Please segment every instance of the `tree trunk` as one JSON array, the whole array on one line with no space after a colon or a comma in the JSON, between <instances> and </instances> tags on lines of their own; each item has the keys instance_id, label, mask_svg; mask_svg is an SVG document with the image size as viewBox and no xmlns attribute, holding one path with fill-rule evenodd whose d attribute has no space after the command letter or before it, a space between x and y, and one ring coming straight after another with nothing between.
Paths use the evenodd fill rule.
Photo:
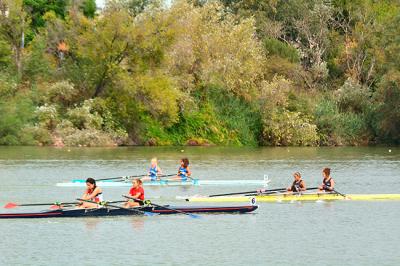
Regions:
<instances>
[{"instance_id":1,"label":"tree trunk","mask_svg":"<svg viewBox=\"0 0 400 266\"><path fill-rule=\"evenodd\" d=\"M17 46L14 47L15 53L14 58L17 71L17 75L19 80L23 79L22 78L22 64L21 55L22 51L21 47Z\"/></svg>"}]
</instances>

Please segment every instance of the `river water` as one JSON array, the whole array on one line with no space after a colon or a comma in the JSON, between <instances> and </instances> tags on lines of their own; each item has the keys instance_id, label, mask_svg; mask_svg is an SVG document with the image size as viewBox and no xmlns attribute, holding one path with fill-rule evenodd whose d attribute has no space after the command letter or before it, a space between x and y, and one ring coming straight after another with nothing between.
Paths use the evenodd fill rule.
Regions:
<instances>
[{"instance_id":1,"label":"river water","mask_svg":"<svg viewBox=\"0 0 400 266\"><path fill-rule=\"evenodd\" d=\"M398 249L400 237L400 201L370 202L356 202L343 201L326 203L259 203L259 208L255 213L240 215L236 214L202 215L200 220L183 215L140 217L75 218L24 220L0 220L0 265L210 265L400 265L400 253ZM157 155L161 169L167 174L176 172L180 157L190 158L193 176L204 179L262 179L265 174L271 179L270 188L287 186L292 182L292 172L300 171L308 186L315 186L320 182L322 167L330 167L336 182L336 188L343 193L400 193L400 148L275 148L165 147L99 148L70 148L0 147L0 206L10 202L26 203L39 202L72 201L83 193L83 188L55 187L56 183L80 177L109 177L140 174L144 173L152 157ZM146 195L156 203L180 205L190 204L178 200L175 196L196 195L253 190L258 188L253 186L218 187L214 186L178 187L146 188ZM118 199L130 188L103 188L107 200ZM39 207L17 208L17 211L34 211Z\"/></svg>"}]
</instances>

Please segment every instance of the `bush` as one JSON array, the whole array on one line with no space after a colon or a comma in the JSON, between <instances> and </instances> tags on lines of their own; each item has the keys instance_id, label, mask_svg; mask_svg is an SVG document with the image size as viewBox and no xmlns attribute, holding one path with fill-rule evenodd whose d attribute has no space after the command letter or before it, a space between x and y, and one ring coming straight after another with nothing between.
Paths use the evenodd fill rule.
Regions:
<instances>
[{"instance_id":1,"label":"bush","mask_svg":"<svg viewBox=\"0 0 400 266\"><path fill-rule=\"evenodd\" d=\"M340 112L336 102L332 99L326 98L321 101L317 106L314 113L316 125L318 127L322 144L335 145L358 145L367 143L371 135L368 126L368 113L364 114L358 114L350 111Z\"/></svg>"},{"instance_id":2,"label":"bush","mask_svg":"<svg viewBox=\"0 0 400 266\"><path fill-rule=\"evenodd\" d=\"M20 144L27 145L49 145L53 144L53 138L49 130L38 125L34 125L36 126L28 126L24 127L21 131L20 138Z\"/></svg>"},{"instance_id":3,"label":"bush","mask_svg":"<svg viewBox=\"0 0 400 266\"><path fill-rule=\"evenodd\" d=\"M114 146L118 145L114 142L113 137L108 134L99 130L95 129L83 129L81 130L77 129L72 132L74 133L62 137L63 143L67 146L86 146L90 147L103 146Z\"/></svg>"},{"instance_id":4,"label":"bush","mask_svg":"<svg viewBox=\"0 0 400 266\"><path fill-rule=\"evenodd\" d=\"M26 61L24 65L24 72L31 80L35 80L37 78L49 77L51 73L54 68L51 64L51 60L50 55L47 54L46 51L47 46L45 38L39 35L37 35L31 43L29 47L29 53L27 57Z\"/></svg>"},{"instance_id":5,"label":"bush","mask_svg":"<svg viewBox=\"0 0 400 266\"><path fill-rule=\"evenodd\" d=\"M69 106L76 101L78 96L79 92L74 86L73 84L68 81L59 81L49 86L46 91L46 102L54 103L56 104L60 104L63 106Z\"/></svg>"},{"instance_id":6,"label":"bush","mask_svg":"<svg viewBox=\"0 0 400 266\"><path fill-rule=\"evenodd\" d=\"M57 125L59 119L58 117L58 113L56 108L55 105L50 105L44 104L46 105L41 106L36 109L35 113L37 117L40 127L45 128L49 130L54 130Z\"/></svg>"},{"instance_id":7,"label":"bush","mask_svg":"<svg viewBox=\"0 0 400 266\"><path fill-rule=\"evenodd\" d=\"M291 63L298 63L300 62L300 58L297 49L287 44L276 39L270 38L269 39L268 37L263 40L264 48L267 52L268 56L275 55L279 56L279 57L288 59Z\"/></svg>"},{"instance_id":8,"label":"bush","mask_svg":"<svg viewBox=\"0 0 400 266\"><path fill-rule=\"evenodd\" d=\"M2 98L6 98L14 96L17 91L17 84L16 80L11 77L3 72L0 72L0 99Z\"/></svg>"},{"instance_id":9,"label":"bush","mask_svg":"<svg viewBox=\"0 0 400 266\"><path fill-rule=\"evenodd\" d=\"M376 124L375 126L378 138L382 141L389 142L400 143L400 71L393 71L386 74L383 78L379 85L374 97L377 105L376 114Z\"/></svg>"},{"instance_id":10,"label":"bush","mask_svg":"<svg viewBox=\"0 0 400 266\"><path fill-rule=\"evenodd\" d=\"M361 115L349 112L345 112L347 113L342 113L338 116L337 116L335 120L336 124L334 134L336 137L336 143L344 145L356 145L363 144L368 142L369 136L367 128L367 124L365 123L365 119L363 115Z\"/></svg>"},{"instance_id":11,"label":"bush","mask_svg":"<svg viewBox=\"0 0 400 266\"><path fill-rule=\"evenodd\" d=\"M368 107L371 103L371 94L367 88L350 79L348 79L336 92L336 97L338 106L341 112L345 112L364 113Z\"/></svg>"},{"instance_id":12,"label":"bush","mask_svg":"<svg viewBox=\"0 0 400 266\"><path fill-rule=\"evenodd\" d=\"M21 144L19 136L22 128L27 124L33 120L34 114L34 107L32 101L28 97L24 96L18 96L11 99L0 101L0 145L14 145Z\"/></svg>"},{"instance_id":13,"label":"bush","mask_svg":"<svg viewBox=\"0 0 400 266\"><path fill-rule=\"evenodd\" d=\"M0 38L0 70L2 70L6 69L10 66L12 59L12 50L8 43Z\"/></svg>"},{"instance_id":14,"label":"bush","mask_svg":"<svg viewBox=\"0 0 400 266\"><path fill-rule=\"evenodd\" d=\"M269 120L264 120L264 125L262 137L264 145L285 146L314 146L318 144L319 138L316 125L312 124L308 118L301 117L301 113L297 112L290 112L286 110L282 112L274 112Z\"/></svg>"},{"instance_id":15,"label":"bush","mask_svg":"<svg viewBox=\"0 0 400 266\"><path fill-rule=\"evenodd\" d=\"M93 100L86 100L81 107L77 107L73 109L70 109L67 113L68 120L71 121L74 126L75 127L79 129L101 129L103 122L103 120L101 116L96 112L93 113L91 112Z\"/></svg>"},{"instance_id":16,"label":"bush","mask_svg":"<svg viewBox=\"0 0 400 266\"><path fill-rule=\"evenodd\" d=\"M208 91L208 100L212 105L212 109L217 119L221 122L222 127L216 128L214 125L212 128L214 132L222 131L225 135L224 139L225 139L224 143L232 145L250 145L254 146L258 145L258 140L261 130L261 116L258 107L257 102L249 102L242 99L231 93L224 92L222 89L214 88Z\"/></svg>"}]
</instances>

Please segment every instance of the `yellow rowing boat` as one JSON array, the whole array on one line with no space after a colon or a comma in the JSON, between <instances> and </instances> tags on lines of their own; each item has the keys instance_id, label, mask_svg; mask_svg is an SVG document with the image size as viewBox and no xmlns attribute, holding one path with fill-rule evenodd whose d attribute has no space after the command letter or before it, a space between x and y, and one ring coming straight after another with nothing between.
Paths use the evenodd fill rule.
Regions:
<instances>
[{"instance_id":1,"label":"yellow rowing boat","mask_svg":"<svg viewBox=\"0 0 400 266\"><path fill-rule=\"evenodd\" d=\"M186 199L186 201L195 202L248 202L255 198L257 202L268 202L272 203L277 202L284 202L307 201L334 201L338 200L359 201L370 201L393 200L400 200L400 194L350 194L343 196L339 194L333 193L318 193L300 194L296 194L278 193L280 194L275 194L252 196L234 196L212 197L191 197Z\"/></svg>"}]
</instances>

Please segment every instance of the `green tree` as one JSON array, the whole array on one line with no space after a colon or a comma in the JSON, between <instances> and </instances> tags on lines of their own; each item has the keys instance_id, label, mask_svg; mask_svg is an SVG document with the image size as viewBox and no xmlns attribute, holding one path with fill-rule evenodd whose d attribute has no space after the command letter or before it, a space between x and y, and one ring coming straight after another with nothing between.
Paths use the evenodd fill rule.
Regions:
<instances>
[{"instance_id":1,"label":"green tree","mask_svg":"<svg viewBox=\"0 0 400 266\"><path fill-rule=\"evenodd\" d=\"M15 68L16 68L18 77L21 78L22 74L23 66L22 61L23 52L25 44L25 33L29 26L30 20L27 14L23 8L23 4L22 0L0 0L0 34L3 39L8 42L12 49Z\"/></svg>"},{"instance_id":2,"label":"green tree","mask_svg":"<svg viewBox=\"0 0 400 266\"><path fill-rule=\"evenodd\" d=\"M378 104L376 113L377 117L377 125L378 137L384 141L389 142L400 143L400 104L399 106L400 98L400 71L393 70L386 74L378 86L378 89L375 94L375 98Z\"/></svg>"},{"instance_id":3,"label":"green tree","mask_svg":"<svg viewBox=\"0 0 400 266\"><path fill-rule=\"evenodd\" d=\"M94 0L84 0L81 8L84 15L89 18L94 18L96 11L97 7L96 6L96 1Z\"/></svg>"},{"instance_id":4,"label":"green tree","mask_svg":"<svg viewBox=\"0 0 400 266\"><path fill-rule=\"evenodd\" d=\"M129 50L133 48L132 33L132 20L127 11L122 9L116 10L110 9L104 11L103 18L101 17L90 20L86 19L79 14L75 14L71 21L70 29L65 40L70 49L68 55L69 61L65 66L70 73L77 72L73 77L75 83L87 89L87 97L96 97L102 94L106 88L120 72L126 72L122 64L128 55Z\"/></svg>"},{"instance_id":5,"label":"green tree","mask_svg":"<svg viewBox=\"0 0 400 266\"><path fill-rule=\"evenodd\" d=\"M44 27L45 23L45 19L44 16L47 12L52 11L60 18L64 19L67 13L68 0L23 0L23 4L25 9L29 14L32 20L31 22L31 26L34 31L41 27Z\"/></svg>"}]
</instances>

